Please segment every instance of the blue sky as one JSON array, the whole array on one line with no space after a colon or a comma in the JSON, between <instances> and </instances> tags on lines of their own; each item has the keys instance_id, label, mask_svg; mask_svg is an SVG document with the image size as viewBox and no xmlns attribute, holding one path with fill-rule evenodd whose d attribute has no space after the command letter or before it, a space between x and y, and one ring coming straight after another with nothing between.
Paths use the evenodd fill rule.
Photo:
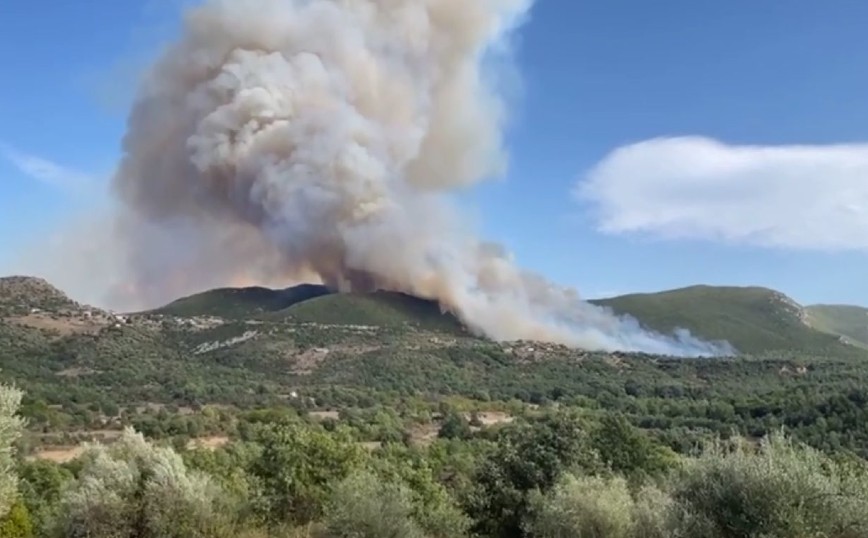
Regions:
<instances>
[{"instance_id":1,"label":"blue sky","mask_svg":"<svg viewBox=\"0 0 868 538\"><path fill-rule=\"evenodd\" d=\"M519 36L517 59L523 80L522 96L513 103L513 119L508 136L511 166L507 178L478 187L471 195L485 235L506 244L523 264L591 296L663 289L699 283L770 286L805 302L868 303L868 208L868 168L862 158L868 137L868 35L864 31L868 3L857 0L764 2L733 0L726 2L606 0L538 0ZM22 245L51 232L71 215L89 209L104 193L124 132L124 106L133 89L136 70L176 28L180 2L174 0L59 2L52 0L5 0L0 8L0 64L4 65L0 101L0 272L10 266ZM684 137L645 145L638 143L661 137Z\"/></svg>"}]
</instances>

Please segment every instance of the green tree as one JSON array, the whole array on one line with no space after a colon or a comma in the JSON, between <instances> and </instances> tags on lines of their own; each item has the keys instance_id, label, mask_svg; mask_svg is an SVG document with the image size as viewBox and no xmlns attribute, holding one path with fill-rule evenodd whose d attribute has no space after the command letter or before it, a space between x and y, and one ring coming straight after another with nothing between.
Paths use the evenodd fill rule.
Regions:
<instances>
[{"instance_id":1,"label":"green tree","mask_svg":"<svg viewBox=\"0 0 868 538\"><path fill-rule=\"evenodd\" d=\"M276 523L288 520L298 523L307 523L318 518L329 495L331 486L348 476L352 471L361 468L365 459L365 452L343 432L329 433L321 428L296 422L273 425L261 433L259 441L262 446L262 452L252 466L252 471L260 485L260 509L269 520Z\"/></svg>"},{"instance_id":2,"label":"green tree","mask_svg":"<svg viewBox=\"0 0 868 538\"><path fill-rule=\"evenodd\" d=\"M607 414L600 420L600 424L593 432L591 436L591 445L600 455L604 463L613 471L630 475L638 472L643 473L658 473L667 469L676 463L677 457L672 451L656 444L641 431L634 427L622 414Z\"/></svg>"},{"instance_id":3,"label":"green tree","mask_svg":"<svg viewBox=\"0 0 868 538\"><path fill-rule=\"evenodd\" d=\"M465 535L469 526L469 520L460 510L443 485L436 480L431 465L430 457L400 445L391 445L383 450L378 457L372 460L369 466L378 477L385 482L397 484L407 488L412 497L413 513L415 520L425 531L428 538L450 538Z\"/></svg>"},{"instance_id":4,"label":"green tree","mask_svg":"<svg viewBox=\"0 0 868 538\"><path fill-rule=\"evenodd\" d=\"M564 472L575 469L594 471L602 469L600 459L589 443L583 423L576 418L565 414L546 415L532 423L518 424L504 429L498 437L496 450L483 461L475 478L477 485L467 502L467 510L476 522L474 530L478 533L496 538L512 538L523 535L523 522L528 514L528 494L533 491L547 492L555 485Z\"/></svg>"},{"instance_id":5,"label":"green tree","mask_svg":"<svg viewBox=\"0 0 868 538\"><path fill-rule=\"evenodd\" d=\"M188 467L206 473L213 479L218 482L223 489L237 498L244 500L249 500L253 490L252 478L247 471L261 454L261 446L255 443L238 441L216 450L203 449L189 450L182 454Z\"/></svg>"},{"instance_id":6,"label":"green tree","mask_svg":"<svg viewBox=\"0 0 868 538\"><path fill-rule=\"evenodd\" d=\"M37 459L37 460L22 462L19 466L19 488L22 500L28 509L34 527L38 535L44 535L46 531L46 526L59 502L63 489L67 483L73 479L73 474L67 469L49 461Z\"/></svg>"},{"instance_id":7,"label":"green tree","mask_svg":"<svg viewBox=\"0 0 868 538\"><path fill-rule=\"evenodd\" d=\"M472 435L472 431L468 422L462 414L451 410L445 417L441 426L438 432L438 437L449 439L467 439Z\"/></svg>"}]
</instances>

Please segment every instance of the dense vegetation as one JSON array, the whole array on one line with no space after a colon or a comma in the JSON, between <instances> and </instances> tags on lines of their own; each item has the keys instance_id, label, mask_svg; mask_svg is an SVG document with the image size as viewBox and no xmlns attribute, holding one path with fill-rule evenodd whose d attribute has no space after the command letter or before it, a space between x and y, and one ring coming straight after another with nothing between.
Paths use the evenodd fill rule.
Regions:
<instances>
[{"instance_id":1,"label":"dense vegetation","mask_svg":"<svg viewBox=\"0 0 868 538\"><path fill-rule=\"evenodd\" d=\"M781 349L726 359L689 359L585 352L532 342L496 343L473 337L431 303L395 294L364 296L323 295L300 302L270 290L220 291L182 300L166 310L119 317L77 305L43 283L24 280L0 287L0 376L25 392L0 389L0 536L163 537L524 537L868 537L868 356L858 348Z\"/></svg>"},{"instance_id":2,"label":"dense vegetation","mask_svg":"<svg viewBox=\"0 0 868 538\"><path fill-rule=\"evenodd\" d=\"M322 286L314 285L301 285L283 290L274 290L260 287L240 288L222 288L201 293L179 299L161 308L154 310L152 313L175 316L218 316L237 319L268 312L276 312L290 307L295 304L328 294L328 290Z\"/></svg>"},{"instance_id":3,"label":"dense vegetation","mask_svg":"<svg viewBox=\"0 0 868 538\"><path fill-rule=\"evenodd\" d=\"M734 359L694 360L586 353L529 343L510 346L414 330L378 329L362 330L265 322L251 326L238 321L194 332L178 321L164 320L103 327L95 334L54 335L49 332L0 323L0 366L5 377L27 392L22 411L35 443L68 444L92 431L135 425L150 435L173 436L233 433L233 416L248 409L286 405L298 409L359 409L372 414L387 406L400 424L379 435L395 439L414 427L414 408L425 407L430 414L443 398L464 397L468 411L509 408L519 415L534 406L564 405L594 412L613 409L678 450L686 450L701 438L733 432L757 438L784 426L798 439L826 451L850 450L868 456L868 364L860 357L818 357L784 353ZM206 352L209 342L229 342L255 330L258 336Z\"/></svg>"},{"instance_id":4,"label":"dense vegetation","mask_svg":"<svg viewBox=\"0 0 868 538\"><path fill-rule=\"evenodd\" d=\"M342 538L431 537L666 537L673 536L806 538L820 536L843 538L868 536L868 467L863 460L832 458L775 435L756 445L736 439L727 444L711 443L694 456L679 456L641 432L615 413L593 421L562 409L495 429L458 429L422 448L395 441L371 450L358 443L359 430L345 424L317 425L288 412L248 417L244 435L223 448L178 451L149 441L129 428L111 445L91 445L78 460L65 465L19 459L17 467L4 467L0 479L16 488L0 511L0 536L9 537L302 537ZM8 448L11 439L6 434L1 448ZM0 419L10 421L7 408Z\"/></svg>"}]
</instances>

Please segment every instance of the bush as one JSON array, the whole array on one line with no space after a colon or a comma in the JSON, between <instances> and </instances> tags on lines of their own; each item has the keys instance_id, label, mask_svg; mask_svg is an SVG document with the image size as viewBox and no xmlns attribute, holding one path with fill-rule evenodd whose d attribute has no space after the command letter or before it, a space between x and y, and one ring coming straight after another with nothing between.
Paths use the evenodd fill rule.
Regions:
<instances>
[{"instance_id":1,"label":"bush","mask_svg":"<svg viewBox=\"0 0 868 538\"><path fill-rule=\"evenodd\" d=\"M686 536L706 536L710 538L762 537L773 538L804 538L822 536L829 538L852 538L868 536L868 476L863 467L838 463L810 448L798 446L781 436L777 435L765 440L757 449L739 441L735 446L713 445L699 458L689 463L674 484L674 496L680 507L682 534Z\"/></svg>"},{"instance_id":2,"label":"bush","mask_svg":"<svg viewBox=\"0 0 868 538\"><path fill-rule=\"evenodd\" d=\"M473 434L469 423L462 415L454 411L450 411L446 416L438 432L438 437L449 439L467 439Z\"/></svg>"},{"instance_id":3,"label":"bush","mask_svg":"<svg viewBox=\"0 0 868 538\"><path fill-rule=\"evenodd\" d=\"M78 477L62 495L55 525L56 535L68 538L99 538L136 536L143 538L208 538L231 535L229 528L233 513L233 506L218 487L205 475L187 470L180 456L169 448L156 448L147 443L142 436L127 429L119 440L110 446L94 445L84 455L83 467Z\"/></svg>"},{"instance_id":4,"label":"bush","mask_svg":"<svg viewBox=\"0 0 868 538\"><path fill-rule=\"evenodd\" d=\"M531 516L525 527L530 535L539 538L662 538L668 536L666 527L671 501L665 494L654 488L643 488L634 499L624 478L581 477L567 475L548 495L536 494L531 497Z\"/></svg>"},{"instance_id":5,"label":"bush","mask_svg":"<svg viewBox=\"0 0 868 538\"><path fill-rule=\"evenodd\" d=\"M632 511L634 524L632 538L668 538L674 535L668 530L674 526L675 507L672 498L665 492L655 486L644 486L634 496L634 503Z\"/></svg>"},{"instance_id":6,"label":"bush","mask_svg":"<svg viewBox=\"0 0 868 538\"><path fill-rule=\"evenodd\" d=\"M337 485L327 508L325 518L328 538L424 538L425 534L422 529L412 516L414 510L411 491L403 485L381 481L372 474L360 473L349 477Z\"/></svg>"},{"instance_id":7,"label":"bush","mask_svg":"<svg viewBox=\"0 0 868 538\"><path fill-rule=\"evenodd\" d=\"M17 495L17 484L18 480L15 472L14 451L14 444L19 437L22 429L22 420L16 416L23 395L20 391L0 384L0 517L6 516L13 504Z\"/></svg>"}]
</instances>

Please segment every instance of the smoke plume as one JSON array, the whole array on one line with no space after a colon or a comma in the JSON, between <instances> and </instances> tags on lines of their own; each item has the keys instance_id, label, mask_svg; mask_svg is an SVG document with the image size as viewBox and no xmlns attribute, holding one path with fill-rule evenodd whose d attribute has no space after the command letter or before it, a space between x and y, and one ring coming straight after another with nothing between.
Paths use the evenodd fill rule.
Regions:
<instances>
[{"instance_id":1,"label":"smoke plume","mask_svg":"<svg viewBox=\"0 0 868 538\"><path fill-rule=\"evenodd\" d=\"M180 40L168 47L146 76L130 115L122 160L112 186L126 207L120 228L137 274L130 286L140 296L163 299L167 289L182 289L204 272L226 280L241 273L257 283L317 279L339 291L394 290L436 300L474 329L496 339L535 339L592 349L643 351L683 355L712 355L723 350L685 335L669 337L644 331L635 322L581 301L577 294L519 269L502 249L472 236L447 200L450 192L502 173L507 163L502 139L506 106L495 90L497 73L489 59L508 51L509 35L529 9L529 0L214 0L188 11Z\"/></svg>"}]
</instances>

